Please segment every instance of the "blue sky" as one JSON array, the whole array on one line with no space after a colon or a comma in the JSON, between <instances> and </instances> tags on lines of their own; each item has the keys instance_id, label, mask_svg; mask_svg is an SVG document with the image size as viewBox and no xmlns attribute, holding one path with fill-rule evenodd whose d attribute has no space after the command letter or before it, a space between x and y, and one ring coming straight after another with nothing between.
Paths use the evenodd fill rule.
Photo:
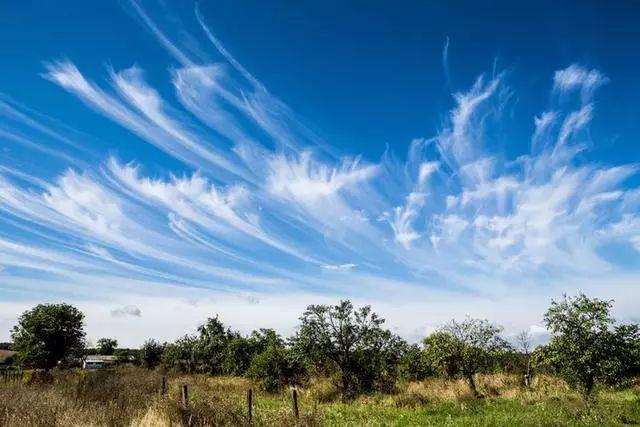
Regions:
<instances>
[{"instance_id":1,"label":"blue sky","mask_svg":"<svg viewBox=\"0 0 640 427\"><path fill-rule=\"evenodd\" d=\"M173 339L217 312L235 328L273 327L288 333L306 304L349 298L374 305L398 332L413 340L450 318L468 315L493 319L512 333L524 328L541 334L540 317L551 298L579 290L617 300L618 317L628 319L638 310L640 270L640 186L637 114L639 57L633 53L640 36L636 23L639 9L631 3L547 2L526 5L503 2L244 2L220 1L204 3L126 0L101 4L24 2L0 5L0 39L5 48L0 85L0 339L6 338L17 313L40 301L69 301L85 310L90 339L115 335L123 344L136 345L149 336Z\"/></svg>"}]
</instances>

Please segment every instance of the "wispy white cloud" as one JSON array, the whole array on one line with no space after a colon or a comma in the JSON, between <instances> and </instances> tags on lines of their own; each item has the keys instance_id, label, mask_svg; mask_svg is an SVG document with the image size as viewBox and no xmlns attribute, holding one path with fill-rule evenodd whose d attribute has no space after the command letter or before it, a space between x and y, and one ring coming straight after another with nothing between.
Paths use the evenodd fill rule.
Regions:
<instances>
[{"instance_id":1,"label":"wispy white cloud","mask_svg":"<svg viewBox=\"0 0 640 427\"><path fill-rule=\"evenodd\" d=\"M338 194L341 190L355 186L372 178L376 173L377 169L376 165L361 165L359 159L345 160L337 167L331 167L313 160L310 152L304 152L295 158L288 158L283 155L276 155L269 160L268 167L270 172L268 178L268 187L270 192L279 197L292 200L306 204L313 204Z\"/></svg>"},{"instance_id":2,"label":"wispy white cloud","mask_svg":"<svg viewBox=\"0 0 640 427\"><path fill-rule=\"evenodd\" d=\"M565 92L575 90L579 90L583 102L588 101L592 96L595 90L603 85L608 83L610 80L599 71L595 69L590 70L576 64L571 64L569 67L555 72L553 80L554 84L554 90Z\"/></svg>"}]
</instances>

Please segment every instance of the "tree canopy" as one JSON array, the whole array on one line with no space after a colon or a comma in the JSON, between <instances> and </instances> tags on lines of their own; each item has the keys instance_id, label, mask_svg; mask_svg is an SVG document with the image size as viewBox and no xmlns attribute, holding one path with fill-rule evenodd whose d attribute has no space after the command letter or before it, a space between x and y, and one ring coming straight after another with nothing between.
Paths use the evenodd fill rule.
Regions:
<instances>
[{"instance_id":1,"label":"tree canopy","mask_svg":"<svg viewBox=\"0 0 640 427\"><path fill-rule=\"evenodd\" d=\"M101 338L96 342L96 346L100 354L107 355L113 355L115 350L118 346L118 342L116 339L108 338Z\"/></svg>"},{"instance_id":2,"label":"tree canopy","mask_svg":"<svg viewBox=\"0 0 640 427\"><path fill-rule=\"evenodd\" d=\"M77 308L67 304L40 304L30 310L26 311L19 317L18 322L12 329L13 348L18 354L18 363L28 367L50 369L56 366L59 362L74 356L80 356L85 345L84 316Z\"/></svg>"},{"instance_id":3,"label":"tree canopy","mask_svg":"<svg viewBox=\"0 0 640 427\"><path fill-rule=\"evenodd\" d=\"M597 383L617 385L638 369L638 346L640 342L640 331L637 325L616 325L610 312L613 302L595 298L591 299L582 293L573 298L565 296L560 302L553 301L544 318L546 325L552 336L548 345L539 353L539 357L544 358L568 384L583 391L585 395L590 395Z\"/></svg>"},{"instance_id":4,"label":"tree canopy","mask_svg":"<svg viewBox=\"0 0 640 427\"><path fill-rule=\"evenodd\" d=\"M508 344L500 335L502 329L486 320L468 318L460 322L453 320L428 337L424 341L426 356L432 365L441 372L451 377L461 377L467 380L470 388L474 395L479 395L475 381L475 374L492 369L502 352L507 349Z\"/></svg>"},{"instance_id":5,"label":"tree canopy","mask_svg":"<svg viewBox=\"0 0 640 427\"><path fill-rule=\"evenodd\" d=\"M300 319L301 325L294 340L296 349L312 363L322 368L330 365L337 370L343 397L362 390L366 391L384 388L394 381L397 373L397 364L402 354L402 350L406 344L402 339L382 327L385 320L372 311L370 305L355 309L351 301L342 301L337 305L310 305Z\"/></svg>"}]
</instances>

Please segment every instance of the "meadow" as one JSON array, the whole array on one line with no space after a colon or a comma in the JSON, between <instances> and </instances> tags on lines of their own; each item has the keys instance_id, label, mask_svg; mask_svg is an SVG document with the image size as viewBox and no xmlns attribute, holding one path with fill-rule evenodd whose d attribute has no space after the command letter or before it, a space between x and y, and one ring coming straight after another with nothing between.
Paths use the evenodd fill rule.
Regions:
<instances>
[{"instance_id":1,"label":"meadow","mask_svg":"<svg viewBox=\"0 0 640 427\"><path fill-rule=\"evenodd\" d=\"M346 402L341 400L340 392L329 379L312 379L306 387L298 389L299 403L299 418L294 417L290 388L274 394L264 392L248 379L239 377L213 377L205 375L168 375L166 394L161 393L162 376L159 372L140 368L121 368L97 371L70 370L54 372L52 377L42 378L27 371L20 382L0 383L0 426L180 426L247 425L247 389L253 390L252 426L459 426L605 426L640 425L640 385L636 382L621 388L600 388L592 398L586 399L566 386L565 382L550 376L540 375L535 377L530 387L524 387L519 376L503 374L478 375L478 388L484 397L474 398L464 381L434 378L413 382L398 382L394 392L364 394ZM181 403L182 384L188 384L189 400L186 407Z\"/></svg>"}]
</instances>

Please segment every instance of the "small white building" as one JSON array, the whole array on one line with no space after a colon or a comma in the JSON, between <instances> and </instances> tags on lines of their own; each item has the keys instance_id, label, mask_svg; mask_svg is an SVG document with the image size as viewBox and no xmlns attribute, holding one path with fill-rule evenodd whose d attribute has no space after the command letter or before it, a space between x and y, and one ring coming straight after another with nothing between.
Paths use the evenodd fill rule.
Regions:
<instances>
[{"instance_id":1,"label":"small white building","mask_svg":"<svg viewBox=\"0 0 640 427\"><path fill-rule=\"evenodd\" d=\"M83 362L83 369L100 369L107 368L115 366L117 360L116 356L110 355L88 355Z\"/></svg>"}]
</instances>

